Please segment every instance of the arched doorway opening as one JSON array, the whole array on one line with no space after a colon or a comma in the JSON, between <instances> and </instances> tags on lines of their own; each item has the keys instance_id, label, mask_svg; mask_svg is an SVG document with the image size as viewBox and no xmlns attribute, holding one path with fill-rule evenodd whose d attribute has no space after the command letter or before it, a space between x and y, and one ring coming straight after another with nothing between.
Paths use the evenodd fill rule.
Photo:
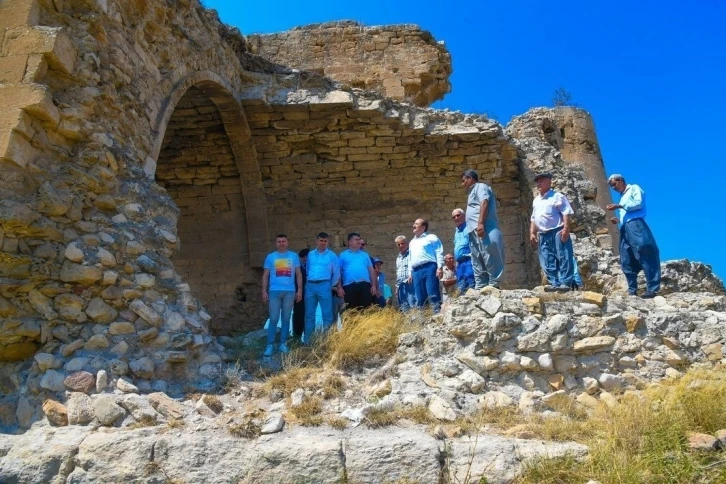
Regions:
<instances>
[{"instance_id":1,"label":"arched doorway opening","mask_svg":"<svg viewBox=\"0 0 726 484\"><path fill-rule=\"evenodd\" d=\"M156 179L167 191L180 209L177 231L181 245L180 250L171 258L182 280L190 285L193 294L202 301L212 316L211 330L218 335L259 329L264 307L260 302L259 269L253 269L250 263L250 240L244 190L239 166L234 137L228 133L235 126L227 126L224 113L220 108L220 96L232 110L236 103L220 86L208 82L190 86L176 103L166 125L157 160Z\"/></svg>"}]
</instances>

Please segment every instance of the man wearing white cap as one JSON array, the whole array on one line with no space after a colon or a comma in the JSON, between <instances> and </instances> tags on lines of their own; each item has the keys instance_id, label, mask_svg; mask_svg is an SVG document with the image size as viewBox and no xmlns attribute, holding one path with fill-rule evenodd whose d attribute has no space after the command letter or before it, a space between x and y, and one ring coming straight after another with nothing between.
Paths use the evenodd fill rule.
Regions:
<instances>
[{"instance_id":1,"label":"man wearing white cap","mask_svg":"<svg viewBox=\"0 0 726 484\"><path fill-rule=\"evenodd\" d=\"M567 292L571 290L574 269L573 262L573 247L569 232L570 216L574 213L567 198L561 193L551 189L552 174L548 173L539 173L534 178L539 194L534 200L530 226L530 242L534 245L538 244L540 264L547 278L548 284L544 287L545 291Z\"/></svg>"},{"instance_id":2,"label":"man wearing white cap","mask_svg":"<svg viewBox=\"0 0 726 484\"><path fill-rule=\"evenodd\" d=\"M646 280L646 290L641 298L654 298L660 288L661 274L659 252L658 246L650 229L645 220L646 213L645 192L636 184L627 184L622 175L614 174L608 178L609 186L621 195L619 203L606 205L607 210L615 211L615 216L610 220L613 224L618 222L620 229L620 257L621 267L628 283L628 291L630 295L637 295L637 275L643 270Z\"/></svg>"}]
</instances>

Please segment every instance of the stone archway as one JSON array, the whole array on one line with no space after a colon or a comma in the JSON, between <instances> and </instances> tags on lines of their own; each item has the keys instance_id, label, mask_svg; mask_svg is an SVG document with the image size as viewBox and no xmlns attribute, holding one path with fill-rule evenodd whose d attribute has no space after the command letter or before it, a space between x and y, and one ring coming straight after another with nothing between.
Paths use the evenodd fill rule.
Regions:
<instances>
[{"instance_id":1,"label":"stone archway","mask_svg":"<svg viewBox=\"0 0 726 484\"><path fill-rule=\"evenodd\" d=\"M267 236L266 203L261 184L257 158L241 108L226 87L205 76L196 75L181 82L168 99L159 120L154 154L157 160L156 179L167 191L180 209L177 231L181 245L180 250L172 257L176 270L212 315L211 328L216 334L257 329L264 318L264 306L259 302L260 253L264 254Z\"/></svg>"}]
</instances>

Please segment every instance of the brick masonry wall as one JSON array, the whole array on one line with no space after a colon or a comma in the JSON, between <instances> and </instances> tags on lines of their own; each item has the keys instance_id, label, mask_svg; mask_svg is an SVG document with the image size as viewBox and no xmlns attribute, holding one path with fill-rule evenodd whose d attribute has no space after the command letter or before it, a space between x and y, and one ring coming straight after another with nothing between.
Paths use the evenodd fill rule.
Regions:
<instances>
[{"instance_id":1,"label":"brick masonry wall","mask_svg":"<svg viewBox=\"0 0 726 484\"><path fill-rule=\"evenodd\" d=\"M216 332L245 331L257 329L265 317L265 306L261 304L259 286L260 271L250 268L246 215L239 173L219 111L206 94L192 86L180 100L168 125L157 166L156 179L169 193L181 211L177 226L181 248L171 259L178 273L213 316L211 329Z\"/></svg>"},{"instance_id":2,"label":"brick masonry wall","mask_svg":"<svg viewBox=\"0 0 726 484\"><path fill-rule=\"evenodd\" d=\"M267 35L251 35L247 37L247 47L250 52L283 65L319 73L354 87L375 91L396 100L410 102L419 106L427 106L440 99L452 89L448 79L452 72L451 56L444 46L436 41L430 33L414 25L398 25L365 27L355 22L346 21L312 25L293 29L285 32Z\"/></svg>"}]
</instances>

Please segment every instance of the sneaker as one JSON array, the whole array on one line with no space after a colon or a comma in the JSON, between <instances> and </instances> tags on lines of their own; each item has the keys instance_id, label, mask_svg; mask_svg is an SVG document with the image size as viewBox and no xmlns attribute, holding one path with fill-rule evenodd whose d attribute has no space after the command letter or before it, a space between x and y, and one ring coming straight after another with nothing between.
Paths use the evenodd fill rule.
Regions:
<instances>
[{"instance_id":1,"label":"sneaker","mask_svg":"<svg viewBox=\"0 0 726 484\"><path fill-rule=\"evenodd\" d=\"M274 345L270 344L271 345L267 345L265 350L263 354L264 357L271 357L274 353Z\"/></svg>"},{"instance_id":2,"label":"sneaker","mask_svg":"<svg viewBox=\"0 0 726 484\"><path fill-rule=\"evenodd\" d=\"M279 352L283 354L287 354L290 351L288 347L285 343L281 343L279 346Z\"/></svg>"},{"instance_id":3,"label":"sneaker","mask_svg":"<svg viewBox=\"0 0 726 484\"><path fill-rule=\"evenodd\" d=\"M656 297L657 294L653 292L649 291L647 291L640 297L643 299L651 299L655 297Z\"/></svg>"},{"instance_id":4,"label":"sneaker","mask_svg":"<svg viewBox=\"0 0 726 484\"><path fill-rule=\"evenodd\" d=\"M544 291L547 292L553 292L557 291L557 287L552 285L548 285L550 284L544 286Z\"/></svg>"},{"instance_id":5,"label":"sneaker","mask_svg":"<svg viewBox=\"0 0 726 484\"><path fill-rule=\"evenodd\" d=\"M560 286L556 288L556 291L560 293L566 293L571 291L572 290L571 287L567 286Z\"/></svg>"}]
</instances>

